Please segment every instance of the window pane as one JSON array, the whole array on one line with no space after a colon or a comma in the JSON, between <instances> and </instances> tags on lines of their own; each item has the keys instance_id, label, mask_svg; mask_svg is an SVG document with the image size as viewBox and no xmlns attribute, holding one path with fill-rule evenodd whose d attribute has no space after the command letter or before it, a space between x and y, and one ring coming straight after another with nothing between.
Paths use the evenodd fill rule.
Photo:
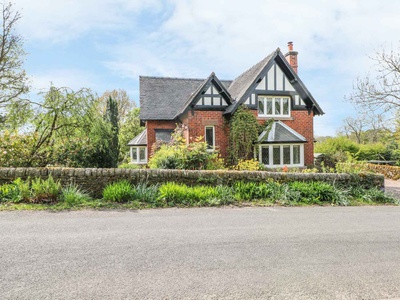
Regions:
<instances>
[{"instance_id":1,"label":"window pane","mask_svg":"<svg viewBox=\"0 0 400 300\"><path fill-rule=\"evenodd\" d=\"M274 146L273 149L273 164L276 165L280 165L280 146Z\"/></svg>"},{"instance_id":2,"label":"window pane","mask_svg":"<svg viewBox=\"0 0 400 300\"><path fill-rule=\"evenodd\" d=\"M212 105L211 101L211 97L204 97L204 105Z\"/></svg>"},{"instance_id":3,"label":"window pane","mask_svg":"<svg viewBox=\"0 0 400 300\"><path fill-rule=\"evenodd\" d=\"M156 140L160 140L166 142L170 142L171 140L171 135L173 131L171 130L164 130L160 131L156 130Z\"/></svg>"},{"instance_id":4,"label":"window pane","mask_svg":"<svg viewBox=\"0 0 400 300\"><path fill-rule=\"evenodd\" d=\"M290 146L283 146L283 164L287 165L290 164Z\"/></svg>"},{"instance_id":5,"label":"window pane","mask_svg":"<svg viewBox=\"0 0 400 300\"><path fill-rule=\"evenodd\" d=\"M262 114L263 116L264 112L264 103L263 99L260 99L258 102L258 114Z\"/></svg>"},{"instance_id":6,"label":"window pane","mask_svg":"<svg viewBox=\"0 0 400 300\"><path fill-rule=\"evenodd\" d=\"M300 145L293 145L293 164L300 164Z\"/></svg>"},{"instance_id":7,"label":"window pane","mask_svg":"<svg viewBox=\"0 0 400 300\"><path fill-rule=\"evenodd\" d=\"M282 99L283 103L283 115L289 115L289 100L288 98L284 98Z\"/></svg>"},{"instance_id":8,"label":"window pane","mask_svg":"<svg viewBox=\"0 0 400 300\"><path fill-rule=\"evenodd\" d=\"M137 148L131 148L132 150L132 158L135 162L137 159Z\"/></svg>"},{"instance_id":9,"label":"window pane","mask_svg":"<svg viewBox=\"0 0 400 300\"><path fill-rule=\"evenodd\" d=\"M272 115L273 110L272 107L272 98L267 98L267 115Z\"/></svg>"},{"instance_id":10,"label":"window pane","mask_svg":"<svg viewBox=\"0 0 400 300\"><path fill-rule=\"evenodd\" d=\"M214 127L206 127L206 129L205 140L208 145L207 147L208 149L212 149L214 145L214 136L213 131L214 133Z\"/></svg>"},{"instance_id":11,"label":"window pane","mask_svg":"<svg viewBox=\"0 0 400 300\"><path fill-rule=\"evenodd\" d=\"M275 115L280 115L281 113L281 98L275 98Z\"/></svg>"},{"instance_id":12,"label":"window pane","mask_svg":"<svg viewBox=\"0 0 400 300\"><path fill-rule=\"evenodd\" d=\"M145 148L141 147L140 149L139 147L139 158L141 162L145 161Z\"/></svg>"},{"instance_id":13,"label":"window pane","mask_svg":"<svg viewBox=\"0 0 400 300\"><path fill-rule=\"evenodd\" d=\"M261 150L261 162L266 165L270 164L269 163L269 147L262 147Z\"/></svg>"}]
</instances>

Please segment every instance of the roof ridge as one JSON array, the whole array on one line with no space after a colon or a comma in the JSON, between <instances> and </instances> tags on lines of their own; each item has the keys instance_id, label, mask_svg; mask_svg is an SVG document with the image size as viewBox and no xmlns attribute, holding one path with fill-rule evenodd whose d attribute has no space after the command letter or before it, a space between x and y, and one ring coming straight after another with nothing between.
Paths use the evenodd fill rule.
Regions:
<instances>
[{"instance_id":1,"label":"roof ridge","mask_svg":"<svg viewBox=\"0 0 400 300\"><path fill-rule=\"evenodd\" d=\"M275 50L263 58L259 61L243 72L232 81L234 81L239 78L243 75L250 71L252 69L256 66L263 62L264 60L268 58L273 54L274 54L274 53L279 51L279 48L276 49L278 50Z\"/></svg>"},{"instance_id":2,"label":"roof ridge","mask_svg":"<svg viewBox=\"0 0 400 300\"><path fill-rule=\"evenodd\" d=\"M150 76L140 75L139 78L145 78L162 79L180 80L186 80L199 81L203 81L207 79L208 79L209 76L208 76L205 78L199 78L177 77L159 76ZM231 79L218 79L221 81L234 81ZM213 71L214 75L216 74Z\"/></svg>"}]
</instances>

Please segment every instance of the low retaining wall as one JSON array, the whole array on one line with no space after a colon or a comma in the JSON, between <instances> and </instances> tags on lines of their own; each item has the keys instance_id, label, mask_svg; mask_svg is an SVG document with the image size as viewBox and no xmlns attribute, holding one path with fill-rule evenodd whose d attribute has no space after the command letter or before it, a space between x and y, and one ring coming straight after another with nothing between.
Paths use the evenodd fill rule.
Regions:
<instances>
[{"instance_id":1,"label":"low retaining wall","mask_svg":"<svg viewBox=\"0 0 400 300\"><path fill-rule=\"evenodd\" d=\"M367 188L376 187L380 189L384 189L384 178L382 175L368 174L363 173L358 175L352 174L308 173L288 173L256 171L228 171L224 170L206 171L176 170L131 169L60 168L0 168L0 184L9 183L17 178L26 179L39 177L45 179L50 175L56 180L60 180L63 186L68 185L72 183L76 184L95 197L101 196L102 191L105 186L110 183L125 179L135 184L141 182L147 182L150 184L162 183L172 181L190 185L199 184L207 184L212 185L223 184L230 185L238 181L266 182L269 178L280 182L301 181L321 181L350 187L351 186L360 185Z\"/></svg>"}]
</instances>

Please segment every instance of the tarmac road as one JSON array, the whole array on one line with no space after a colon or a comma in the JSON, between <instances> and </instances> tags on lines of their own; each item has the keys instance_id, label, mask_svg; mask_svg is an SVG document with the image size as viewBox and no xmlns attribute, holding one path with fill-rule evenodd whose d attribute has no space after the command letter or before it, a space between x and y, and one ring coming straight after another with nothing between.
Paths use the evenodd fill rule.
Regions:
<instances>
[{"instance_id":1,"label":"tarmac road","mask_svg":"<svg viewBox=\"0 0 400 300\"><path fill-rule=\"evenodd\" d=\"M0 299L270 299L388 299L400 297L400 207L386 206L370 207L328 207L208 208L125 211L33 212L0 212Z\"/></svg>"}]
</instances>

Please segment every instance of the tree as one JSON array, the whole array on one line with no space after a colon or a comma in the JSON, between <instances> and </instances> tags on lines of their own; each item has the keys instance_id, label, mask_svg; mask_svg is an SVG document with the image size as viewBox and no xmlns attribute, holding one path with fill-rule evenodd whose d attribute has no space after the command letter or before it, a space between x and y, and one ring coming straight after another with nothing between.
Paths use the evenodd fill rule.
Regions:
<instances>
[{"instance_id":1,"label":"tree","mask_svg":"<svg viewBox=\"0 0 400 300\"><path fill-rule=\"evenodd\" d=\"M257 142L259 129L259 125L255 116L246 107L240 106L237 110L233 116L231 120L230 133L230 149L229 147L231 162L232 164L236 164L239 159L252 159L254 151L254 144Z\"/></svg>"},{"instance_id":2,"label":"tree","mask_svg":"<svg viewBox=\"0 0 400 300\"><path fill-rule=\"evenodd\" d=\"M110 158L109 167L115 168L118 166L119 150L119 144L118 137L119 129L118 106L116 101L110 96L107 102L106 112L105 115L105 119L110 125L111 132L110 133L111 135L109 139L109 154Z\"/></svg>"},{"instance_id":3,"label":"tree","mask_svg":"<svg viewBox=\"0 0 400 300\"><path fill-rule=\"evenodd\" d=\"M110 97L115 101L116 101L118 107L119 119L120 125L124 123L126 120L126 118L129 113L135 106L135 102L129 98L128 94L125 90L121 89L115 90L104 92L102 96L100 96L99 103L99 110L104 113L105 113L108 101Z\"/></svg>"},{"instance_id":4,"label":"tree","mask_svg":"<svg viewBox=\"0 0 400 300\"><path fill-rule=\"evenodd\" d=\"M2 11L0 41L1 41L0 50L0 108L9 104L13 101L18 100L21 96L29 91L28 78L23 67L25 53L22 47L23 43L22 37L16 34L15 33L15 27L21 16L19 12L13 10L13 5L10 3L6 4L2 3Z\"/></svg>"},{"instance_id":5,"label":"tree","mask_svg":"<svg viewBox=\"0 0 400 300\"><path fill-rule=\"evenodd\" d=\"M359 144L364 143L373 143L382 142L386 141L391 132L386 124L386 123L390 123L386 118L385 114L372 111L366 111L362 114L358 114L357 118L349 117L343 120L344 124L340 130L339 129L339 134L344 135L348 138L355 141Z\"/></svg>"},{"instance_id":6,"label":"tree","mask_svg":"<svg viewBox=\"0 0 400 300\"><path fill-rule=\"evenodd\" d=\"M55 149L61 144L71 139L74 139L78 134L86 133L90 131L91 124L95 118L96 111L94 109L95 98L89 89L83 88L77 91L64 87L59 88L51 86L48 92L42 94L44 98L42 104L35 103L38 107L32 118L32 122L34 129L33 134L36 138L30 154L32 159L39 153L43 151L48 153L48 158L50 163Z\"/></svg>"},{"instance_id":7,"label":"tree","mask_svg":"<svg viewBox=\"0 0 400 300\"><path fill-rule=\"evenodd\" d=\"M350 117L348 117L344 119L344 124L341 131L347 138L355 137L357 143L359 144L362 142L361 139L363 131L366 125L366 121L364 117L360 116L356 118Z\"/></svg>"},{"instance_id":8,"label":"tree","mask_svg":"<svg viewBox=\"0 0 400 300\"><path fill-rule=\"evenodd\" d=\"M388 52L384 49L376 52L375 57L371 58L376 62L376 67L377 75L373 77L369 75L363 78L359 78L354 88L355 91L350 96L349 100L359 106L359 107L374 110L387 111L400 108L400 51L396 52L392 50Z\"/></svg>"}]
</instances>

